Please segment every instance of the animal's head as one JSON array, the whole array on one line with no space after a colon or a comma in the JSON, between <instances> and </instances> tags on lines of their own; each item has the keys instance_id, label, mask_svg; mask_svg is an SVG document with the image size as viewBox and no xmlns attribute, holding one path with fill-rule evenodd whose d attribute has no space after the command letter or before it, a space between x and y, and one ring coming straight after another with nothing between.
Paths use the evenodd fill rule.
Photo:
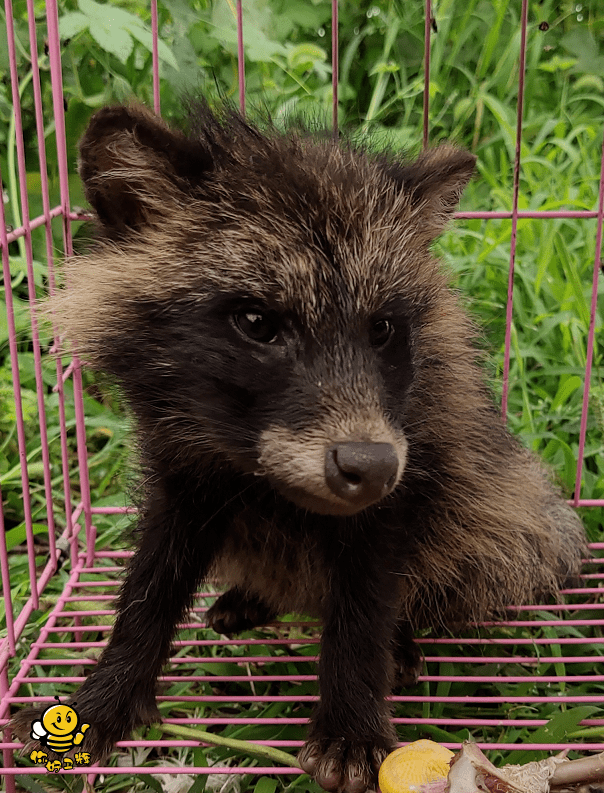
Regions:
<instances>
[{"instance_id":1,"label":"animal's head","mask_svg":"<svg viewBox=\"0 0 604 793\"><path fill-rule=\"evenodd\" d=\"M438 146L409 164L332 141L293 133L260 132L231 112L219 118L202 108L188 136L171 128L142 107L114 107L96 113L81 143L81 175L101 228L101 238L93 253L67 264L69 289L54 304L68 336L94 365L116 375L143 428L153 436L157 456L169 456L172 466L212 457L241 471L262 475L296 504L321 513L352 514L385 497L401 481L407 456L406 407L411 390L422 387L417 373L429 358L446 357L450 334L451 317L458 312L445 278L428 249L448 221L473 170L475 157L450 145Z\"/></svg>"}]
</instances>

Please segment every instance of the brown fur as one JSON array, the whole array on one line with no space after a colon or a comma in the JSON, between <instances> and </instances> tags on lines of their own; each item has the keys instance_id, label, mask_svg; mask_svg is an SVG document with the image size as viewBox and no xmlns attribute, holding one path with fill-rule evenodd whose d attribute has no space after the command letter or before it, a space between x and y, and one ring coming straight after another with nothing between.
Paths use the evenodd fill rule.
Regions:
<instances>
[{"instance_id":1,"label":"brown fur","mask_svg":"<svg viewBox=\"0 0 604 793\"><path fill-rule=\"evenodd\" d=\"M210 624L229 633L294 609L321 617L325 625L320 669L321 697L300 762L325 788L357 793L374 784L377 765L395 740L383 699L399 665L404 678L412 679L420 658L411 641L411 628L463 625L498 614L511 604L551 595L578 570L585 540L578 520L549 484L537 461L506 433L486 391L474 344L475 332L430 245L446 224L473 169L474 157L446 143L412 162L299 133L260 132L231 112L219 119L202 107L189 134L173 131L146 109L108 108L96 115L81 145L81 175L100 222L101 238L92 253L66 263L67 289L50 304L67 336L92 365L110 372L119 382L136 418L143 462L150 474L140 522L142 541L120 598L116 630L98 668L76 697L91 728L93 750L99 756L136 723L154 718L153 682L167 656L175 623L185 612L199 579L213 570L233 587L207 615ZM134 601L163 625L145 634L147 624L129 609ZM370 474L357 474L365 454L371 457ZM362 502L350 495L360 477ZM162 585L171 588L168 599L159 600ZM266 338L252 336L267 325Z\"/></svg>"}]
</instances>

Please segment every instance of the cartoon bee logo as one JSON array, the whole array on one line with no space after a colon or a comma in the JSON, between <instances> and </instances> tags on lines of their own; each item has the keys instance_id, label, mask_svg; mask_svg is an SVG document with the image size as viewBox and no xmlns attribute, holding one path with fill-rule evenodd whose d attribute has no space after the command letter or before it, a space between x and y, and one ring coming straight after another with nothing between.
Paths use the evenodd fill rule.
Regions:
<instances>
[{"instance_id":1,"label":"cartoon bee logo","mask_svg":"<svg viewBox=\"0 0 604 793\"><path fill-rule=\"evenodd\" d=\"M75 746L79 746L83 742L85 732L91 725L84 723L79 725L79 717L73 707L60 703L59 696L54 696L58 703L47 708L42 715L41 719L32 723L31 737L43 745L58 753L65 753Z\"/></svg>"}]
</instances>

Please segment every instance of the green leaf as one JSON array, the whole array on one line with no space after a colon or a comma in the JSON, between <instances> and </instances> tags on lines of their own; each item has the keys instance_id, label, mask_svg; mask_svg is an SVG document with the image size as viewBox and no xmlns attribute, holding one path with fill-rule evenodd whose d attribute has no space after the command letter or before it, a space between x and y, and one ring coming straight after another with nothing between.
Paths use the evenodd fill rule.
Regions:
<instances>
[{"instance_id":1,"label":"green leaf","mask_svg":"<svg viewBox=\"0 0 604 793\"><path fill-rule=\"evenodd\" d=\"M111 24L111 19L106 22L91 22L89 29L91 35L101 48L114 55L124 64L130 55L134 46L132 38L127 31Z\"/></svg>"},{"instance_id":2,"label":"green leaf","mask_svg":"<svg viewBox=\"0 0 604 793\"><path fill-rule=\"evenodd\" d=\"M540 70L552 73L559 71L564 71L574 67L577 63L577 58L563 58L558 55L556 55L548 61L540 63L538 67Z\"/></svg>"},{"instance_id":3,"label":"green leaf","mask_svg":"<svg viewBox=\"0 0 604 793\"><path fill-rule=\"evenodd\" d=\"M573 91L588 91L592 90L597 92L604 93L604 80L598 75L586 73L579 77L572 86Z\"/></svg>"},{"instance_id":4,"label":"green leaf","mask_svg":"<svg viewBox=\"0 0 604 793\"><path fill-rule=\"evenodd\" d=\"M575 376L560 377L560 383L556 394L551 405L551 409L555 410L567 402L573 392L582 385L582 378Z\"/></svg>"},{"instance_id":5,"label":"green leaf","mask_svg":"<svg viewBox=\"0 0 604 793\"><path fill-rule=\"evenodd\" d=\"M6 532L6 546L8 551L26 541L26 527L24 521L22 523ZM35 523L32 525L33 535L48 534L48 526L45 524Z\"/></svg>"},{"instance_id":6,"label":"green leaf","mask_svg":"<svg viewBox=\"0 0 604 793\"><path fill-rule=\"evenodd\" d=\"M199 774L191 786L188 790L188 793L203 793L206 787L207 781L207 774Z\"/></svg>"},{"instance_id":7,"label":"green leaf","mask_svg":"<svg viewBox=\"0 0 604 793\"><path fill-rule=\"evenodd\" d=\"M251 2L246 5L246 21L244 27L244 45L246 58L253 62L269 62L276 56L287 57L287 48L281 43L270 38L268 32L271 28L271 17L269 8L258 2ZM216 3L213 7L211 20L214 27L214 34L232 53L236 53L237 45L237 31L235 17L227 3Z\"/></svg>"},{"instance_id":8,"label":"green leaf","mask_svg":"<svg viewBox=\"0 0 604 793\"><path fill-rule=\"evenodd\" d=\"M23 774L19 780L19 785L32 793L48 793L48 789L42 786L38 783L33 775L31 776Z\"/></svg>"},{"instance_id":9,"label":"green leaf","mask_svg":"<svg viewBox=\"0 0 604 793\"><path fill-rule=\"evenodd\" d=\"M566 742L570 733L576 730L580 722L600 711L598 707L587 705L583 705L559 713L552 717L547 723L529 735L529 742L538 744ZM535 752L528 750L524 752L515 753L513 762L518 765L536 759Z\"/></svg>"},{"instance_id":10,"label":"green leaf","mask_svg":"<svg viewBox=\"0 0 604 793\"><path fill-rule=\"evenodd\" d=\"M115 27L122 28L128 25L133 26L144 27L144 23L136 16L112 4L103 4L95 2L95 0L79 0L78 4L80 9L90 20L94 20L98 22L105 22L108 28Z\"/></svg>"},{"instance_id":11,"label":"green leaf","mask_svg":"<svg viewBox=\"0 0 604 793\"><path fill-rule=\"evenodd\" d=\"M327 61L327 54L324 49L313 44L305 42L294 47L288 54L288 65L293 69L300 68L304 70L312 68L317 61L322 62Z\"/></svg>"},{"instance_id":12,"label":"green leaf","mask_svg":"<svg viewBox=\"0 0 604 793\"><path fill-rule=\"evenodd\" d=\"M278 781L269 777L261 777L256 784L254 788L254 793L275 793L278 785Z\"/></svg>"},{"instance_id":13,"label":"green leaf","mask_svg":"<svg viewBox=\"0 0 604 793\"><path fill-rule=\"evenodd\" d=\"M200 747L193 749L193 765L199 767L208 767L207 754L205 748ZM188 793L203 793L206 788L208 777L206 774L199 774L191 786L188 790Z\"/></svg>"},{"instance_id":14,"label":"green leaf","mask_svg":"<svg viewBox=\"0 0 604 793\"><path fill-rule=\"evenodd\" d=\"M64 39L71 38L89 27L90 21L89 17L80 12L75 11L64 14L59 20L59 29L61 38Z\"/></svg>"},{"instance_id":15,"label":"green leaf","mask_svg":"<svg viewBox=\"0 0 604 793\"><path fill-rule=\"evenodd\" d=\"M151 32L145 28L134 26L126 26L130 34L150 52L152 52L153 41ZM178 71L180 67L175 57L169 47L160 39L158 42L158 59Z\"/></svg>"},{"instance_id":16,"label":"green leaf","mask_svg":"<svg viewBox=\"0 0 604 793\"><path fill-rule=\"evenodd\" d=\"M369 73L371 76L375 74L390 74L398 72L400 69L399 65L391 61L386 62L382 61L376 64Z\"/></svg>"},{"instance_id":17,"label":"green leaf","mask_svg":"<svg viewBox=\"0 0 604 793\"><path fill-rule=\"evenodd\" d=\"M124 64L132 52L134 45L134 38L150 52L152 51L152 35L150 30L139 17L113 5L97 3L93 0L79 0L79 7L83 17L87 20L91 35L102 48L114 55ZM178 71L178 63L167 45L161 39L158 43L158 55L161 60ZM83 21L77 17L71 24L75 27Z\"/></svg>"},{"instance_id":18,"label":"green leaf","mask_svg":"<svg viewBox=\"0 0 604 793\"><path fill-rule=\"evenodd\" d=\"M562 46L568 51L577 56L578 61L576 67L577 71L585 72L597 75L601 75L604 71L604 57L598 54L598 45L591 31L586 27L578 27L568 32L561 40Z\"/></svg>"},{"instance_id":19,"label":"green leaf","mask_svg":"<svg viewBox=\"0 0 604 793\"><path fill-rule=\"evenodd\" d=\"M144 775L136 775L139 780L140 780L157 793L163 793L163 789L161 783L150 774L146 774Z\"/></svg>"},{"instance_id":20,"label":"green leaf","mask_svg":"<svg viewBox=\"0 0 604 793\"><path fill-rule=\"evenodd\" d=\"M268 62L276 55L286 55L286 50L285 46L278 42L272 40L260 29L250 25L245 31L244 45L246 57L255 62ZM232 30L233 36L232 40L236 42L236 32Z\"/></svg>"}]
</instances>

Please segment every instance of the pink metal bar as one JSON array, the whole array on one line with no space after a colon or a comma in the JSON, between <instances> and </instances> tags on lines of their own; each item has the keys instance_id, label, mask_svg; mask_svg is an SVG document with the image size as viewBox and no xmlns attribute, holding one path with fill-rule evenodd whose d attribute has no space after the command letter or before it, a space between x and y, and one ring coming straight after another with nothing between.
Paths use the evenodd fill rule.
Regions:
<instances>
[{"instance_id":1,"label":"pink metal bar","mask_svg":"<svg viewBox=\"0 0 604 793\"><path fill-rule=\"evenodd\" d=\"M484 665L521 664L536 667L540 665L549 665L553 662L563 664L594 664L594 655L574 656L544 656L538 657L515 655L503 656L473 656L464 654L463 663ZM203 664L219 663L240 665L251 661L255 664L287 664L300 662L300 656L283 655L275 656L266 656L254 655L243 658L239 656L220 656L203 658ZM34 661L34 666L73 666L73 658L38 659ZM443 656L425 655L423 660L427 663L456 663L460 661L459 655ZM171 657L170 665L189 664L199 665L200 657ZM78 665L95 665L95 661L89 658L78 659ZM306 655L303 660L314 663L318 660L318 656ZM64 632L66 628L51 628L48 632ZM95 626L88 626L88 630L96 630ZM212 681L217 678L212 676ZM262 680L266 679L263 675Z\"/></svg>"},{"instance_id":2,"label":"pink metal bar","mask_svg":"<svg viewBox=\"0 0 604 793\"><path fill-rule=\"evenodd\" d=\"M30 227L26 240L28 292L30 306L32 339L34 356L37 399L44 477L44 484L50 556L54 563L56 556L55 532L48 435L46 426L46 412L44 394L45 390L42 374L42 358L39 335ZM45 230L47 259L49 272L49 280L53 280L53 247L50 223L50 207L45 147L43 115L36 33L34 4L32 0L28 0L28 25L35 113L44 215L46 219ZM22 196L22 209L25 218L29 219L29 207L27 197L27 185L25 169L25 160L24 155L20 172L20 188Z\"/></svg>"},{"instance_id":3,"label":"pink metal bar","mask_svg":"<svg viewBox=\"0 0 604 793\"><path fill-rule=\"evenodd\" d=\"M575 218L582 219L598 218L598 210L585 210L518 210L517 217L520 219L544 219L548 218L555 219L571 219ZM512 216L512 211L466 211L454 213L453 217L456 219L510 219ZM69 215L70 220L84 221L93 219L92 215L72 212ZM18 237L17 232L12 232L9 236L9 241L13 241L12 237ZM44 222L44 218L37 219L38 225L40 225ZM57 215L60 214L60 208L53 210ZM23 229L16 230L22 235ZM34 221L32 221L32 229Z\"/></svg>"},{"instance_id":4,"label":"pink metal bar","mask_svg":"<svg viewBox=\"0 0 604 793\"><path fill-rule=\"evenodd\" d=\"M604 644L604 637L595 637L587 639L584 637L558 637L554 638L532 637L529 638L469 638L465 637L445 638L415 638L416 643L420 645L426 644L437 645L466 645L489 646L523 646L542 645L546 646L551 645L597 645ZM535 625L538 627L539 623Z\"/></svg>"},{"instance_id":5,"label":"pink metal bar","mask_svg":"<svg viewBox=\"0 0 604 793\"><path fill-rule=\"evenodd\" d=\"M48 211L50 212L47 217L45 212L45 214L37 217L29 221L29 230L33 230L47 223L48 219L60 216L61 214L61 207L56 207ZM26 234L26 229L23 225L11 231L7 235L7 242L10 243L15 241Z\"/></svg>"},{"instance_id":6,"label":"pink metal bar","mask_svg":"<svg viewBox=\"0 0 604 793\"><path fill-rule=\"evenodd\" d=\"M5 644L7 644L8 654L14 657L16 650L15 640L16 641L14 625L13 608L10 585L11 578L9 570L4 521L2 506L2 492L0 488L0 569L2 577L2 585L5 613L7 635L0 645L0 652L2 651Z\"/></svg>"},{"instance_id":7,"label":"pink metal bar","mask_svg":"<svg viewBox=\"0 0 604 793\"><path fill-rule=\"evenodd\" d=\"M429 703L437 703L446 702L452 704L508 704L512 703L525 704L535 704L551 702L551 695L531 696L520 695L516 696L495 696L486 694L473 696L450 696L400 695L388 697L389 701L400 703L406 702ZM589 704L602 705L602 695L596 694L594 695L566 696L556 696L555 701L559 703L574 704Z\"/></svg>"},{"instance_id":8,"label":"pink metal bar","mask_svg":"<svg viewBox=\"0 0 604 793\"><path fill-rule=\"evenodd\" d=\"M518 219L590 219L598 217L598 210L518 210L515 214ZM482 219L486 220L495 219L511 219L514 213L511 211L464 211L453 214L455 219Z\"/></svg>"},{"instance_id":9,"label":"pink metal bar","mask_svg":"<svg viewBox=\"0 0 604 793\"><path fill-rule=\"evenodd\" d=\"M70 222L68 218L70 207L68 167L66 141L62 72L57 0L49 0L46 4L46 18L47 24L50 67L59 177L61 211L63 222L63 239L65 256L73 256L73 247ZM74 377L74 399L76 415L76 433L78 440L78 458L80 462L87 461L80 473L80 484L83 500L89 503L90 497L88 479L87 458L85 446L85 433L83 429L83 400L81 378ZM75 543L71 543L71 562L76 565L76 550ZM64 467L64 478L66 493L70 492L68 476ZM89 513L85 518L86 533L89 534L91 521ZM62 447L64 465L67 458L67 450L65 442ZM71 529L72 524L68 516L68 525ZM76 536L72 531L70 536Z\"/></svg>"},{"instance_id":10,"label":"pink metal bar","mask_svg":"<svg viewBox=\"0 0 604 793\"><path fill-rule=\"evenodd\" d=\"M424 37L424 76L423 99L423 136L422 140L424 149L428 148L429 138L429 112L430 90L430 68L431 36L431 25L432 13L431 0L425 0Z\"/></svg>"},{"instance_id":11,"label":"pink metal bar","mask_svg":"<svg viewBox=\"0 0 604 793\"><path fill-rule=\"evenodd\" d=\"M580 432L575 483L574 506L578 505L580 498L583 461L586 437L590 387L595 335L595 323L598 293L598 280L602 263L602 240L604 220L604 140L603 138L600 178L597 227L596 232L596 248L594 262L590 316L586 357L586 363Z\"/></svg>"},{"instance_id":12,"label":"pink metal bar","mask_svg":"<svg viewBox=\"0 0 604 793\"><path fill-rule=\"evenodd\" d=\"M339 72L339 19L338 0L332 0L332 38L331 42L332 48L331 56L332 60L332 128L333 134L337 139L339 126L338 113L338 94Z\"/></svg>"},{"instance_id":13,"label":"pink metal bar","mask_svg":"<svg viewBox=\"0 0 604 793\"><path fill-rule=\"evenodd\" d=\"M247 767L229 766L203 766L199 767L193 766L174 766L170 765L165 773L174 774L193 774L198 775L225 774L246 775L252 773L259 775L275 774L288 775L300 775L300 768L286 767L251 766ZM146 774L158 774L158 767L136 766L121 766L117 768L109 766L91 766L91 770L98 774L127 774L131 775ZM24 774L30 774L38 776L48 774L45 768L37 767L33 768L2 768L2 774L18 776ZM64 770L60 773L67 775L82 775L82 767L69 770ZM146 746L146 742L136 742L136 746ZM14 745L20 748L20 743Z\"/></svg>"},{"instance_id":14,"label":"pink metal bar","mask_svg":"<svg viewBox=\"0 0 604 793\"><path fill-rule=\"evenodd\" d=\"M49 57L52 87L52 94L57 146L61 204L61 213L63 217L63 228L65 252L68 256L73 254L71 231L68 219L68 214L70 210L65 122L64 113L64 99L63 90L60 40L58 22L58 9L56 0L47 0L46 7Z\"/></svg>"},{"instance_id":15,"label":"pink metal bar","mask_svg":"<svg viewBox=\"0 0 604 793\"><path fill-rule=\"evenodd\" d=\"M34 539L24 421L21 397L20 375L18 363L18 354L8 246L5 238L2 245L3 255L3 271L11 364L18 441L25 526L26 531L30 586L31 596L34 608L38 608L38 599L34 551ZM6 0L7 34L9 61L15 130L15 140L17 149L21 204L26 232L24 236L27 262L31 262L31 236L28 226L29 217L26 186L25 160L20 109L19 81L14 33L12 0ZM0 239L6 234L4 209L0 206Z\"/></svg>"},{"instance_id":16,"label":"pink metal bar","mask_svg":"<svg viewBox=\"0 0 604 793\"><path fill-rule=\"evenodd\" d=\"M547 719L536 719L478 718L474 719L449 717L445 718L431 718L415 717L411 718L393 717L392 722L396 725L408 725L412 726L423 725L448 726L458 729L465 727L538 727L548 723ZM267 725L290 725L305 726L308 722L308 718L291 718L287 717L267 718L254 715L250 717L237 719L237 724L246 725L252 724ZM163 719L161 723L179 725L217 726L222 725L227 726L233 724L233 718L211 717L213 718L199 718ZM303 741L255 741L259 743L264 743L268 745L301 745ZM603 725L603 721L586 719L578 723L583 727L594 726L599 727ZM7 740L4 744L0 743L0 748L18 747L20 743ZM128 740L119 742L119 746L139 745L142 743ZM143 745L152 744L146 740Z\"/></svg>"},{"instance_id":17,"label":"pink metal bar","mask_svg":"<svg viewBox=\"0 0 604 793\"><path fill-rule=\"evenodd\" d=\"M36 643L32 643L30 653L27 659L23 661L8 690L7 695L0 707L0 717L5 717L8 706L13 699L14 695L29 672L31 665L37 657L38 649ZM53 627L54 623L64 604L64 599L70 592L74 582L80 574L80 567L76 566L72 572L71 576L62 596L58 600L52 613L42 630L40 636L44 638L49 629Z\"/></svg>"},{"instance_id":18,"label":"pink metal bar","mask_svg":"<svg viewBox=\"0 0 604 793\"><path fill-rule=\"evenodd\" d=\"M254 683L289 682L313 682L317 680L317 675L264 675L256 677L251 675L187 675L186 679L190 684L204 682L221 683L250 682ZM558 684L564 682L580 683L585 682L597 684L604 682L604 675L527 675L505 675L505 684L531 682L540 684L547 683ZM454 675L439 674L435 675L420 675L417 683L428 682L462 682L496 684L502 682L502 677L498 675ZM36 676L28 679L36 684L51 683L57 683L57 676ZM86 678L82 676L61 676L61 682L81 685ZM183 682L183 677L179 675L162 675L158 680L163 683ZM276 695L266 701L288 701L281 695ZM220 697L218 701L233 701L233 697ZM315 701L313 697L308 700L298 700L295 695L290 701ZM181 696L164 698L168 700L182 700ZM239 702L244 701L238 694L235 699ZM551 664L559 661L550 659ZM201 699L209 701L205 695Z\"/></svg>"},{"instance_id":19,"label":"pink metal bar","mask_svg":"<svg viewBox=\"0 0 604 793\"><path fill-rule=\"evenodd\" d=\"M8 768L14 767L14 759L13 746L10 741L10 734L8 730L3 730L3 740L0 748L2 748L3 767ZM0 670L0 699L3 698L8 690L8 671L5 665ZM6 789L7 793L15 793L15 783L14 776L6 780ZM1 516L1 508L0 509Z\"/></svg>"},{"instance_id":20,"label":"pink metal bar","mask_svg":"<svg viewBox=\"0 0 604 793\"><path fill-rule=\"evenodd\" d=\"M239 105L241 114L245 115L246 108L245 89L245 62L244 49L243 26L243 19L242 0L237 0L236 9L237 33L237 49L238 71L238 81Z\"/></svg>"},{"instance_id":21,"label":"pink metal bar","mask_svg":"<svg viewBox=\"0 0 604 793\"><path fill-rule=\"evenodd\" d=\"M154 110L156 114L160 115L160 95L159 72L159 63L158 44L159 40L158 27L158 15L157 0L151 0L152 37L152 63L153 85L153 100Z\"/></svg>"},{"instance_id":22,"label":"pink metal bar","mask_svg":"<svg viewBox=\"0 0 604 793\"><path fill-rule=\"evenodd\" d=\"M520 168L524 98L524 84L526 64L526 46L528 7L528 0L522 0L521 25L521 39L519 63L519 75L517 109L516 141L515 150L513 184L512 227L509 266L508 291L506 310L506 327L504 351L502 402L501 413L504 424L507 420L507 411L509 380L511 333L513 306L513 295L518 219L518 206L520 175Z\"/></svg>"}]
</instances>

